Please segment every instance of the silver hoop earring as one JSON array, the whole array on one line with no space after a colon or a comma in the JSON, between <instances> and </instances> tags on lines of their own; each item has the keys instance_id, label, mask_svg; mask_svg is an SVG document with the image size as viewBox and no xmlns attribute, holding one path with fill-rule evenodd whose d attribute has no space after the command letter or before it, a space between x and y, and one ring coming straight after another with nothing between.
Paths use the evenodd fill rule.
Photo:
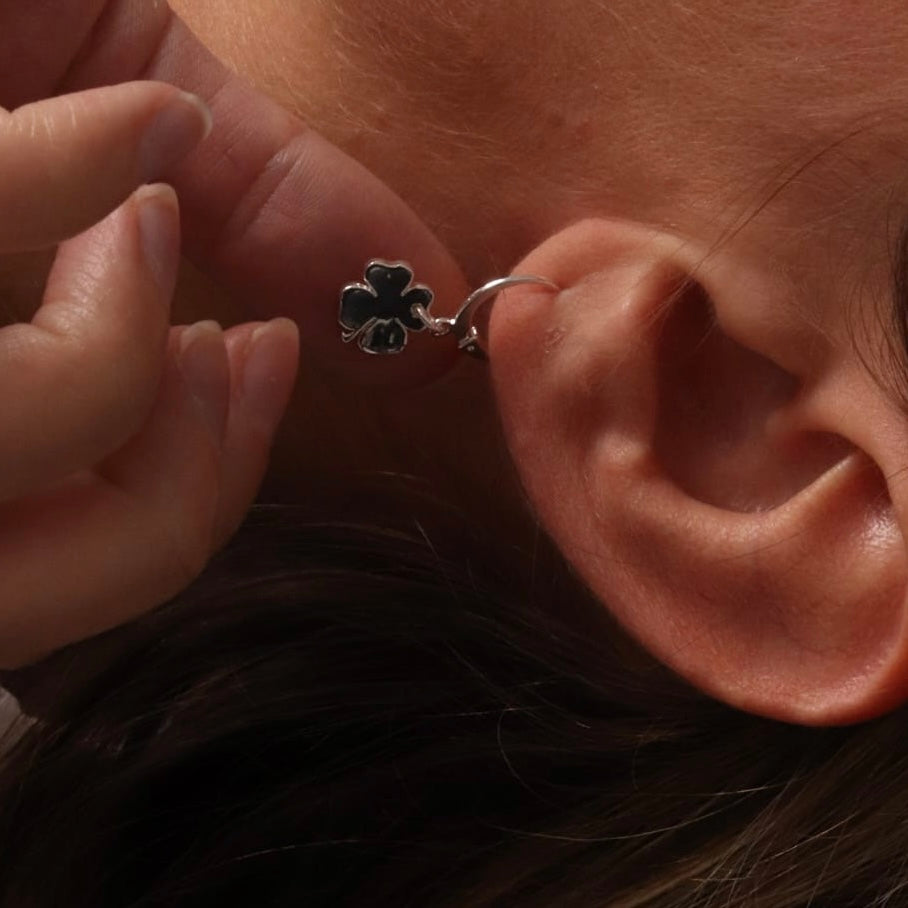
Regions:
<instances>
[{"instance_id":1,"label":"silver hoop earring","mask_svg":"<svg viewBox=\"0 0 908 908\"><path fill-rule=\"evenodd\" d=\"M427 330L432 336L441 337L451 334L457 338L458 349L483 360L488 358L485 344L474 322L476 311L506 288L522 284L536 284L557 292L562 289L548 279L532 275L518 275L492 280L469 295L452 318L436 318L428 312L435 295L428 286L413 283L414 274L408 263L373 260L366 265L363 283L352 283L343 287L340 298L339 322L344 343L357 342L361 350L372 355L391 355L401 353L406 347L409 332Z\"/></svg>"}]
</instances>

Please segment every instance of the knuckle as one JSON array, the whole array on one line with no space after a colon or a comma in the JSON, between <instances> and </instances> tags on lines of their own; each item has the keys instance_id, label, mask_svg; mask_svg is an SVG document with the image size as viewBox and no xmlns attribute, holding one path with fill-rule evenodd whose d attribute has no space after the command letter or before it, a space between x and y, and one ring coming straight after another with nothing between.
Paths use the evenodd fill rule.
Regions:
<instances>
[{"instance_id":1,"label":"knuckle","mask_svg":"<svg viewBox=\"0 0 908 908\"><path fill-rule=\"evenodd\" d=\"M75 380L82 376L83 380L97 386L100 392L107 397L109 405L143 402L154 390L162 356L152 356L150 350L130 343L118 332L101 330L96 337L83 335L62 343L68 348L62 357Z\"/></svg>"},{"instance_id":2,"label":"knuckle","mask_svg":"<svg viewBox=\"0 0 908 908\"><path fill-rule=\"evenodd\" d=\"M64 141L62 134L62 124L67 122L72 123L76 113L71 104L62 104L62 111L66 115L62 118L55 116L43 104L33 104L12 113L10 128L14 140L27 143L38 150L48 146L52 147Z\"/></svg>"},{"instance_id":3,"label":"knuckle","mask_svg":"<svg viewBox=\"0 0 908 908\"><path fill-rule=\"evenodd\" d=\"M282 189L291 184L295 190L286 196L296 199L309 197L312 174L309 167L308 145L313 134L306 127L300 127L260 168L241 195L236 199L224 220L217 239L219 244L229 248L241 244L245 238L266 223L269 232L279 234L299 229L299 211L277 205L276 200L282 197Z\"/></svg>"},{"instance_id":4,"label":"knuckle","mask_svg":"<svg viewBox=\"0 0 908 908\"><path fill-rule=\"evenodd\" d=\"M192 503L183 502L183 512L177 522L172 513L164 515L161 527L165 538L165 549L168 568L180 590L197 578L205 568L215 549L215 517L217 509L217 493L208 492Z\"/></svg>"},{"instance_id":5,"label":"knuckle","mask_svg":"<svg viewBox=\"0 0 908 908\"><path fill-rule=\"evenodd\" d=\"M45 400L55 400L55 409L62 413L68 413L87 431L96 431L98 421L110 426L118 438L128 438L140 429L156 396L160 369L149 352L132 350L111 332L100 330L96 335L58 330L47 332L24 326L11 346L16 352L10 359L20 364L17 369L20 386L27 393L36 392Z\"/></svg>"}]
</instances>

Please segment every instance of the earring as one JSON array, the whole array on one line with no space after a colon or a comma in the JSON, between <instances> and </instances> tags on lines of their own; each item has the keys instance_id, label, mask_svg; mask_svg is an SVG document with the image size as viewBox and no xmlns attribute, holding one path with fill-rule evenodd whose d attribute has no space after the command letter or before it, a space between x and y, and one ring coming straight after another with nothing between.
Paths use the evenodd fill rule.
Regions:
<instances>
[{"instance_id":1,"label":"earring","mask_svg":"<svg viewBox=\"0 0 908 908\"><path fill-rule=\"evenodd\" d=\"M435 295L428 286L413 283L414 273L407 263L372 260L365 267L364 282L348 284L341 290L339 320L344 342L349 343L355 340L364 352L377 355L399 354L405 349L409 332L427 330L432 336L441 337L452 334L457 338L458 348L480 359L488 359L485 343L474 323L474 316L479 307L509 287L521 284L535 284L556 291L562 289L545 278L529 275L511 276L490 281L469 295L452 318L436 318L428 312Z\"/></svg>"}]
</instances>

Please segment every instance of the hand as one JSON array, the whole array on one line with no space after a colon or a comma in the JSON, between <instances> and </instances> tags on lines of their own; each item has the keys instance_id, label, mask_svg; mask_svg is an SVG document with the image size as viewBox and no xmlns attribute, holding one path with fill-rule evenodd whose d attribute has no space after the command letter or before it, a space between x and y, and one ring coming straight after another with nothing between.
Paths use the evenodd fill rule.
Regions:
<instances>
[{"instance_id":1,"label":"hand","mask_svg":"<svg viewBox=\"0 0 908 908\"><path fill-rule=\"evenodd\" d=\"M415 338L406 355L377 362L340 343L336 319L340 286L359 278L363 264L371 257L408 259L421 279L437 290L440 315L464 298L468 289L457 265L416 215L380 181L272 102L250 89L209 54L163 3L142 0L51 0L38 4L4 4L0 16L0 101L23 123L22 104L139 78L158 79L204 97L216 114L213 134L196 150L131 183L163 178L179 192L184 248L198 267L257 306L256 318L288 313L303 325L310 357L370 381L409 387L445 371L457 357L453 345ZM92 536L85 527L92 518L102 527L105 510L86 511L87 496L73 479L80 469L89 489L88 472L116 482L132 454L139 477L143 432L160 423L159 410L175 397L173 360L181 331L176 328L158 354L164 382L139 433L119 450L97 443L93 462L52 452L70 449L59 439L45 447L43 479L33 441L11 440L21 467L42 483L58 483L56 511L49 484L39 489L22 476L0 501L0 533L5 533L0 558L0 589L10 604L0 615L0 665L22 664L44 651L106 628L166 599L200 567L199 545L159 584L143 574L143 559L113 550L96 549L101 563L87 564L73 540ZM46 300L53 307L53 288L84 281L100 291L127 267L126 243L137 244L137 199L132 199L107 222L63 248ZM266 443L243 438L239 405L230 409L219 461L223 503L211 525L223 534L243 509L232 502L252 499L256 462L264 463ZM67 183L73 198L94 197L95 209L64 225L70 206L30 197L13 220L42 203L56 223L40 240L50 243L90 224L129 193L126 184L111 192L105 179L91 182L84 171ZM274 400L279 400L296 353L294 327L280 320L275 341L284 367L273 372ZM232 380L239 378L251 326L225 332ZM171 492L165 476L147 472L133 484L153 497L160 515ZM150 370L124 348L112 357L111 337L107 338L108 363L122 375L132 368ZM137 311L140 298L116 307L106 292L96 297L96 308L117 312L125 335L125 315ZM60 575L56 593L30 603L21 591L47 582L47 573ZM178 441L162 430L145 445L146 466L154 452ZM139 536L136 513L122 516L119 536ZM88 376L102 371L83 332ZM144 338L145 350L156 350L144 323L127 336ZM169 460L192 470L192 459L167 448ZM114 177L104 159L97 156L94 175ZM39 337L47 314L42 308L31 327ZM77 297L72 312L91 312ZM73 386L67 400L86 403ZM79 250L90 257L78 271ZM108 394L115 394L119 378L108 383ZM269 434L264 418L258 437ZM33 244L12 240L8 248Z\"/></svg>"},{"instance_id":2,"label":"hand","mask_svg":"<svg viewBox=\"0 0 908 908\"><path fill-rule=\"evenodd\" d=\"M0 328L0 662L0 668L17 667L63 645L105 630L166 600L188 584L236 528L252 501L265 469L271 439L290 392L296 368L298 333L290 320L237 326L224 334L214 323L169 328L169 310L179 255L179 216L176 193L166 185L138 186L155 177L196 145L208 128L204 107L171 86L145 82L93 90L0 112L0 254L60 244L42 304L31 323Z\"/></svg>"}]
</instances>

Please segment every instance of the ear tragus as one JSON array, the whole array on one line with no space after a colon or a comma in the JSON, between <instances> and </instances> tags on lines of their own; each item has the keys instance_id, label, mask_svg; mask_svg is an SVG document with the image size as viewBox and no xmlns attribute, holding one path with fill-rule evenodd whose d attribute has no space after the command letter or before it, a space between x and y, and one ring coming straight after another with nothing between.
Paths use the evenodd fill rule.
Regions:
<instances>
[{"instance_id":1,"label":"ear tragus","mask_svg":"<svg viewBox=\"0 0 908 908\"><path fill-rule=\"evenodd\" d=\"M754 311L761 303L759 278L729 280L740 268L713 269L702 282L695 264L703 260L675 238L628 223L590 220L568 228L542 245L519 268L548 276L566 289L559 296L517 291L494 309L490 326L493 374L508 442L532 504L559 547L616 617L655 655L705 691L738 707L780 719L813 724L852 722L877 714L908 697L908 636L905 617L906 562L900 512L890 500L878 446L867 444L862 420L877 420L883 394L873 382L851 382L849 399L828 393L836 359L826 356L822 371L794 374L791 351L798 349L777 310Z\"/></svg>"}]
</instances>

